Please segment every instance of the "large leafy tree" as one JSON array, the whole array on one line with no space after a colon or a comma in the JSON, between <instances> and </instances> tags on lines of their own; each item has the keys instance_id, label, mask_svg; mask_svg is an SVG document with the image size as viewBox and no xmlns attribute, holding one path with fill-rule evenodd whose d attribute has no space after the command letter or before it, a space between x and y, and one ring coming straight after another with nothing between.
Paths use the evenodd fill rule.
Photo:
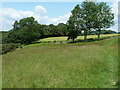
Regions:
<instances>
[{"instance_id":1,"label":"large leafy tree","mask_svg":"<svg viewBox=\"0 0 120 90\"><path fill-rule=\"evenodd\" d=\"M21 19L20 21L15 21L14 26L13 24L13 29L9 31L8 35L7 36L7 42L12 43L10 42L14 43L18 43L27 44L31 43L37 39L38 39L40 35L37 28L35 27L38 25L37 21L34 21L36 20L32 17L28 17L28 18Z\"/></svg>"},{"instance_id":2,"label":"large leafy tree","mask_svg":"<svg viewBox=\"0 0 120 90\"><path fill-rule=\"evenodd\" d=\"M113 14L110 6L103 2L99 3L96 3L96 15L94 17L94 21L95 19L94 24L96 26L94 26L97 31L98 37L99 40L100 38L100 36L101 30L105 30L106 28L110 28L110 26L114 25L114 14Z\"/></svg>"},{"instance_id":3,"label":"large leafy tree","mask_svg":"<svg viewBox=\"0 0 120 90\"><path fill-rule=\"evenodd\" d=\"M81 25L80 27L81 15L81 10L79 5L74 6L76 7L71 11L72 14L69 19L67 23L68 27L68 40L71 39L73 40L74 43L75 37L76 39L80 31Z\"/></svg>"},{"instance_id":4,"label":"large leafy tree","mask_svg":"<svg viewBox=\"0 0 120 90\"><path fill-rule=\"evenodd\" d=\"M82 13L81 11L82 15L82 22L83 20L82 25L82 29L84 32L84 40L86 41L87 40L87 36L91 29L95 28L94 27L93 22L94 24L94 17L96 14L96 7L95 2L83 2L81 5Z\"/></svg>"}]
</instances>

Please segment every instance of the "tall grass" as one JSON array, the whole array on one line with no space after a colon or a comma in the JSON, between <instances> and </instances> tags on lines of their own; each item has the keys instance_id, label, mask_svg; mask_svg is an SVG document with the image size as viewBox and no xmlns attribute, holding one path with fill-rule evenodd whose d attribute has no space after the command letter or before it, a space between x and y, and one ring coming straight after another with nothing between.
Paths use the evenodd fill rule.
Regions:
<instances>
[{"instance_id":1,"label":"tall grass","mask_svg":"<svg viewBox=\"0 0 120 90\"><path fill-rule=\"evenodd\" d=\"M22 48L24 49L17 49L16 51L3 55L3 88L114 88L118 87L117 82L118 84L117 78L118 80L118 71L117 73L118 67L118 46L117 48L118 43L118 39L119 38L115 37L113 38L107 39L100 41L91 42L66 44L47 44L39 46L27 47Z\"/></svg>"}]
</instances>

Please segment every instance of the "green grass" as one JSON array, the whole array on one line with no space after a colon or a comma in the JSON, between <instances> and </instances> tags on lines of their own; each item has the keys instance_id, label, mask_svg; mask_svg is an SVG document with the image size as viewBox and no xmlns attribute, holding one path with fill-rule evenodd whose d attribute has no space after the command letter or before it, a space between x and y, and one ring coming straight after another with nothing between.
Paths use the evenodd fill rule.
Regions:
<instances>
[{"instance_id":1,"label":"green grass","mask_svg":"<svg viewBox=\"0 0 120 90\"><path fill-rule=\"evenodd\" d=\"M48 44L49 43L35 43L35 44L23 45L23 47L28 47L35 46Z\"/></svg>"},{"instance_id":2,"label":"green grass","mask_svg":"<svg viewBox=\"0 0 120 90\"><path fill-rule=\"evenodd\" d=\"M3 59L2 63L3 67L3 88L114 88L118 87L117 82L118 84L117 78L118 80L118 71L117 73L118 67L118 39L119 38L115 37L113 38L105 39L100 41L90 42L77 43L67 44L52 44L38 45L30 47L25 47L21 49L16 49L18 50L3 55Z\"/></svg>"},{"instance_id":3,"label":"green grass","mask_svg":"<svg viewBox=\"0 0 120 90\"><path fill-rule=\"evenodd\" d=\"M24 45L23 47L36 46L47 44L49 44L54 43L59 44L60 42L65 43L71 42L72 40L67 41L68 36L67 38L67 36L63 36L61 37L50 37L38 40L37 43L32 44L28 45ZM120 34L103 34L102 33L101 38L110 37L116 36L120 35ZM89 38L97 39L98 38L97 35L88 35L88 37L86 38L91 39ZM84 40L84 36L78 36L76 40L74 41Z\"/></svg>"}]
</instances>

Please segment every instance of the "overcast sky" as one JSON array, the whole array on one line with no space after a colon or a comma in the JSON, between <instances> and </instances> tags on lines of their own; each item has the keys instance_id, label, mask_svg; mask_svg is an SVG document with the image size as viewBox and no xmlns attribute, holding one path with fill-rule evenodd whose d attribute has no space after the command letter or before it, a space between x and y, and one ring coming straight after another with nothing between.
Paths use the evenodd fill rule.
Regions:
<instances>
[{"instance_id":1,"label":"overcast sky","mask_svg":"<svg viewBox=\"0 0 120 90\"><path fill-rule=\"evenodd\" d=\"M1 2L0 5L2 5L2 7L0 7L0 15L3 15L1 16L0 17L0 21L1 19L2 24L0 24L0 28L1 27L3 28L0 30L6 31L10 31L8 30L12 29L12 24L13 26L14 21L19 20L23 18L32 16L41 24L55 24L55 25L59 23L66 23L69 18L71 10L78 4L82 3L81 2L77 2L79 0L76 0L76 2L74 2L71 0L64 0L64 2L57 2L58 1L54 2L53 1L53 0L50 1L52 2L43 1L45 2L37 2L39 1L35 2L35 1L33 2L29 0L29 3L28 0L24 0L23 2L14 2L14 0L11 0L11 2L9 2L6 0L5 0ZM111 6L112 8L112 10L115 15L115 24L114 26L109 29L111 29L115 31L118 31L118 1L116 0L108 0L107 4ZM96 0L99 1L105 1L103 0ZM26 1L28 2L25 2Z\"/></svg>"}]
</instances>

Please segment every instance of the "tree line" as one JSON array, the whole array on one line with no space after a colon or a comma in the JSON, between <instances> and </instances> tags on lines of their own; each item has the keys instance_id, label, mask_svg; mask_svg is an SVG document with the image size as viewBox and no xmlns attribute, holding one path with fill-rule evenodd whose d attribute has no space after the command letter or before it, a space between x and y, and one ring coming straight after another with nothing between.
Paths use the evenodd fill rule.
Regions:
<instances>
[{"instance_id":1,"label":"tree line","mask_svg":"<svg viewBox=\"0 0 120 90\"><path fill-rule=\"evenodd\" d=\"M62 23L60 23L57 25L49 24L51 25L46 25L40 24L36 21L34 17L26 17L28 18L24 18L18 21L15 21L13 25L13 29L8 32L6 36L5 34L6 37L3 39L3 43L18 43L25 44L29 44L33 42L35 42L39 39L45 38L48 37L52 37L63 36L67 36L67 28L66 24Z\"/></svg>"},{"instance_id":2,"label":"tree line","mask_svg":"<svg viewBox=\"0 0 120 90\"><path fill-rule=\"evenodd\" d=\"M15 21L13 25L13 29L9 31L6 37L3 42L6 43L14 43L29 44L38 40L39 39L47 37L56 36L68 36L68 39L66 40L72 39L74 43L75 37L76 39L78 35L84 35L84 41L88 40L87 39L87 35L89 35L94 32L98 35L98 41L100 38L101 31L107 29L105 28L110 28L110 26L114 25L114 14L113 14L110 6L103 2L98 3L96 2L81 2L83 3L79 5L79 4L75 6L73 10L71 11L71 15L69 18L69 19L66 24L62 23L60 23L57 25L49 24L51 25L46 25L40 24L36 21L34 17L30 17L24 18L18 21Z\"/></svg>"}]
</instances>

